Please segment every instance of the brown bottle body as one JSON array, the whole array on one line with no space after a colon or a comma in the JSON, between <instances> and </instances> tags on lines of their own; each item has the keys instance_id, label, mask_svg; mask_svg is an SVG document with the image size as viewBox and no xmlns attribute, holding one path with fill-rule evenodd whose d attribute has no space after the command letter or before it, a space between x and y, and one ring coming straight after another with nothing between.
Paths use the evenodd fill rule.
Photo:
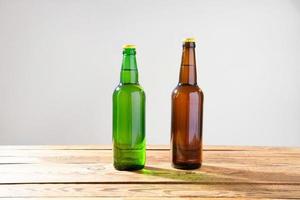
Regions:
<instances>
[{"instance_id":1,"label":"brown bottle body","mask_svg":"<svg viewBox=\"0 0 300 200\"><path fill-rule=\"evenodd\" d=\"M183 43L183 50L182 59L179 82L172 94L172 116L171 123L172 163L175 168L184 169L195 169L201 167L202 159L202 138L203 104L203 93L197 84L195 53L195 42Z\"/></svg>"}]
</instances>

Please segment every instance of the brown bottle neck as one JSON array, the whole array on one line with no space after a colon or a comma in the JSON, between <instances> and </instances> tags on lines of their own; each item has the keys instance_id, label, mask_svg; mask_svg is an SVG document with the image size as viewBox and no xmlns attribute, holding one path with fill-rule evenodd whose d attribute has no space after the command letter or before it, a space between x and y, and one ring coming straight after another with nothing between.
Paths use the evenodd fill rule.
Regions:
<instances>
[{"instance_id":1,"label":"brown bottle neck","mask_svg":"<svg viewBox=\"0 0 300 200\"><path fill-rule=\"evenodd\" d=\"M197 85L196 63L195 54L195 43L193 42L187 42L183 44L183 48L181 66L180 71L179 84Z\"/></svg>"}]
</instances>

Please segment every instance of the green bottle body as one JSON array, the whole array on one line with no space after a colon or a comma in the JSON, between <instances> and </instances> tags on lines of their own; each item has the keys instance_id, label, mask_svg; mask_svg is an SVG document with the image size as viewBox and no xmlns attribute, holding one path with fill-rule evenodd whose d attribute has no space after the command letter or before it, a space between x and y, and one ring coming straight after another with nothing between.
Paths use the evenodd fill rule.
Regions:
<instances>
[{"instance_id":1,"label":"green bottle body","mask_svg":"<svg viewBox=\"0 0 300 200\"><path fill-rule=\"evenodd\" d=\"M121 74L121 79L120 83L114 91L113 96L113 143L114 163L114 167L118 170L136 170L144 168L146 157L145 124L145 94L138 82L138 74L135 57L135 49L124 49L123 54L123 60Z\"/></svg>"}]
</instances>

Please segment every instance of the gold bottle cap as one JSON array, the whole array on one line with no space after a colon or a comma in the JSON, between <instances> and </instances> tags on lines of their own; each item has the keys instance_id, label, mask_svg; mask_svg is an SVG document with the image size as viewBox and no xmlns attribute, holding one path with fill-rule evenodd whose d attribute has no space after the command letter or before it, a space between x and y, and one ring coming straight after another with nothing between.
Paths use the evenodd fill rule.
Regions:
<instances>
[{"instance_id":1,"label":"gold bottle cap","mask_svg":"<svg viewBox=\"0 0 300 200\"><path fill-rule=\"evenodd\" d=\"M186 38L182 41L185 43L194 42L196 42L196 39L194 38Z\"/></svg>"},{"instance_id":2,"label":"gold bottle cap","mask_svg":"<svg viewBox=\"0 0 300 200\"><path fill-rule=\"evenodd\" d=\"M123 49L136 49L136 46L131 44L125 44L127 45L123 45Z\"/></svg>"}]
</instances>

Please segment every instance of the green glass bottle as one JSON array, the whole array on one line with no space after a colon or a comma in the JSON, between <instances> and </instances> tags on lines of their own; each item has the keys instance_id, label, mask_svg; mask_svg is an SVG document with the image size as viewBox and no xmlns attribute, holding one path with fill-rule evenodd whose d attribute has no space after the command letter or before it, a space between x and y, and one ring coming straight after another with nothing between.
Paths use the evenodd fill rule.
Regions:
<instances>
[{"instance_id":1,"label":"green glass bottle","mask_svg":"<svg viewBox=\"0 0 300 200\"><path fill-rule=\"evenodd\" d=\"M118 170L138 170L144 167L146 157L145 150L146 143L145 140L145 94L138 81L138 72L136 58L136 50L134 45L125 45L123 48L123 58L120 78L120 82L113 94L113 141L114 163L114 167Z\"/></svg>"}]
</instances>

